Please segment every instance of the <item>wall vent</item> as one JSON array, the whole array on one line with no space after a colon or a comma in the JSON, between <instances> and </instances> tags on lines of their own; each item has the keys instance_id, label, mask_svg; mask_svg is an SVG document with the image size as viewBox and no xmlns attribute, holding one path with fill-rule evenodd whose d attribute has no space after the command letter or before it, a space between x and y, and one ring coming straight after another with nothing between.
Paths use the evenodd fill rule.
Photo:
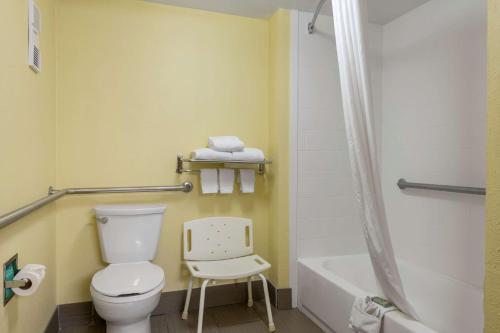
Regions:
<instances>
[{"instance_id":1,"label":"wall vent","mask_svg":"<svg viewBox=\"0 0 500 333\"><path fill-rule=\"evenodd\" d=\"M37 72L41 72L42 64L41 52L40 49L39 42L41 30L41 17L39 9L33 0L29 0L29 34L28 38L29 48L28 61L30 68Z\"/></svg>"}]
</instances>

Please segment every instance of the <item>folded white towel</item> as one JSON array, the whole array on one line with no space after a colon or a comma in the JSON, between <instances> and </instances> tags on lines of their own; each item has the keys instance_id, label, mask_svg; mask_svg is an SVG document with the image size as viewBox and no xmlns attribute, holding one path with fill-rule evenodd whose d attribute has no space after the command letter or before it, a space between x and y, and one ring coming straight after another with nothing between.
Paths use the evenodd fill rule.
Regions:
<instances>
[{"instance_id":1,"label":"folded white towel","mask_svg":"<svg viewBox=\"0 0 500 333\"><path fill-rule=\"evenodd\" d=\"M240 182L240 189L242 193L253 193L254 191L255 179L255 170L251 169L241 169L239 170L240 178L239 176Z\"/></svg>"},{"instance_id":2,"label":"folded white towel","mask_svg":"<svg viewBox=\"0 0 500 333\"><path fill-rule=\"evenodd\" d=\"M265 160L265 157L263 151L259 149L255 148L243 148L245 149L241 152L233 152L232 155L232 160L237 161L259 162Z\"/></svg>"},{"instance_id":3,"label":"folded white towel","mask_svg":"<svg viewBox=\"0 0 500 333\"><path fill-rule=\"evenodd\" d=\"M219 169L219 185L220 193L223 194L228 194L233 193L234 181L235 173L233 169Z\"/></svg>"},{"instance_id":4,"label":"folded white towel","mask_svg":"<svg viewBox=\"0 0 500 333\"><path fill-rule=\"evenodd\" d=\"M206 148L199 148L201 149L196 149L191 155L192 159L201 160L215 160L219 161L220 160L224 161L233 159L232 154L227 152L222 152L216 151L212 149Z\"/></svg>"},{"instance_id":5,"label":"folded white towel","mask_svg":"<svg viewBox=\"0 0 500 333\"><path fill-rule=\"evenodd\" d=\"M218 171L217 169L201 169L200 173L201 183L202 193L207 194L214 194L219 192Z\"/></svg>"},{"instance_id":6,"label":"folded white towel","mask_svg":"<svg viewBox=\"0 0 500 333\"><path fill-rule=\"evenodd\" d=\"M383 318L386 313L398 309L394 306L390 305L386 307L377 304L369 297L361 298L359 297L355 299L352 307L349 327L356 333L380 333Z\"/></svg>"},{"instance_id":7,"label":"folded white towel","mask_svg":"<svg viewBox=\"0 0 500 333\"><path fill-rule=\"evenodd\" d=\"M238 137L234 136L213 136L208 138L208 147L214 150L222 152L236 152L244 150L244 143Z\"/></svg>"}]
</instances>

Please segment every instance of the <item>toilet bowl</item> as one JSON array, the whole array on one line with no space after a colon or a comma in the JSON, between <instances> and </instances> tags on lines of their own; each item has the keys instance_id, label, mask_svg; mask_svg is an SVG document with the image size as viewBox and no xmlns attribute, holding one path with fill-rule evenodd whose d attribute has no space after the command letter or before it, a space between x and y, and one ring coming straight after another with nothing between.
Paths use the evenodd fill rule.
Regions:
<instances>
[{"instance_id":1,"label":"toilet bowl","mask_svg":"<svg viewBox=\"0 0 500 333\"><path fill-rule=\"evenodd\" d=\"M97 217L102 257L109 265L94 274L90 288L91 297L96 311L106 322L108 333L151 333L150 318L151 314L159 303L161 292L165 285L165 275L162 268L149 262L155 257L165 205L129 205L115 206L99 206L95 208Z\"/></svg>"},{"instance_id":2,"label":"toilet bowl","mask_svg":"<svg viewBox=\"0 0 500 333\"><path fill-rule=\"evenodd\" d=\"M112 264L95 274L92 280L90 291L95 308L97 312L102 318L106 320L108 333L150 333L150 315L159 303L161 292L165 284L163 269L148 262L140 262L138 263Z\"/></svg>"}]
</instances>

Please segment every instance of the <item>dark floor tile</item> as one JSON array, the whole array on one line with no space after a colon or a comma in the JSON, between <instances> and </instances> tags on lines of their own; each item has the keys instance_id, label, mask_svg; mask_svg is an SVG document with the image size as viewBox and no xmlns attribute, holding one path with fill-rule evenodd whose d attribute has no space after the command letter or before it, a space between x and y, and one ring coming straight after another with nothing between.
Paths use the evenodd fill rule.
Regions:
<instances>
[{"instance_id":1,"label":"dark floor tile","mask_svg":"<svg viewBox=\"0 0 500 333\"><path fill-rule=\"evenodd\" d=\"M268 332L268 319L264 301L255 301L253 308L248 308L246 303L223 306L205 309L203 327L203 333L264 333ZM322 330L318 327L303 314L297 310L278 310L272 306L273 318L277 329L277 333L322 333ZM198 316L198 311L191 311L187 320L181 320L181 313L171 313L151 317L151 325L152 333L195 333L197 328ZM61 333L105 333L106 329L104 322L98 322L98 325L79 325L61 328Z\"/></svg>"},{"instance_id":2,"label":"dark floor tile","mask_svg":"<svg viewBox=\"0 0 500 333\"><path fill-rule=\"evenodd\" d=\"M261 319L267 322L267 311L266 307L265 302L263 299L262 301L258 301L254 302L253 309ZM279 310L275 307L271 305L271 309L273 316L273 318L277 316L279 312L283 312L287 310ZM296 310L289 310L291 311L295 311L299 312L299 310L294 309Z\"/></svg>"},{"instance_id":3,"label":"dark floor tile","mask_svg":"<svg viewBox=\"0 0 500 333\"><path fill-rule=\"evenodd\" d=\"M150 320L151 324L151 333L168 333L168 325L167 318L164 314L159 316L152 316Z\"/></svg>"},{"instance_id":4,"label":"dark floor tile","mask_svg":"<svg viewBox=\"0 0 500 333\"><path fill-rule=\"evenodd\" d=\"M275 324L277 332L298 333L323 333L323 331L306 316L303 313L296 309L288 310L277 310L272 306L273 320ZM259 301L254 304L254 308L256 312L261 318L265 322L267 323L267 313L265 304L263 301Z\"/></svg>"},{"instance_id":5,"label":"dark floor tile","mask_svg":"<svg viewBox=\"0 0 500 333\"><path fill-rule=\"evenodd\" d=\"M176 314L170 313L165 315L167 322L168 329L167 333L195 333L197 329L198 315L198 311L190 312L187 320L181 320L181 314ZM213 318L210 314L205 313L204 317L203 326L203 333L220 333Z\"/></svg>"},{"instance_id":6,"label":"dark floor tile","mask_svg":"<svg viewBox=\"0 0 500 333\"><path fill-rule=\"evenodd\" d=\"M218 327L219 331L219 333L269 333L268 327L263 322L259 320L259 321L245 323L233 325L221 326Z\"/></svg>"},{"instance_id":7,"label":"dark floor tile","mask_svg":"<svg viewBox=\"0 0 500 333\"><path fill-rule=\"evenodd\" d=\"M97 325L93 326L72 326L64 328L63 328L58 332L63 333L105 333L106 331L106 326L104 325Z\"/></svg>"},{"instance_id":8,"label":"dark floor tile","mask_svg":"<svg viewBox=\"0 0 500 333\"><path fill-rule=\"evenodd\" d=\"M158 315L162 315L168 313L178 313L182 311L184 304L187 291L183 290L181 291L174 291L161 294L159 305L157 306L152 315L154 316Z\"/></svg>"},{"instance_id":9,"label":"dark floor tile","mask_svg":"<svg viewBox=\"0 0 500 333\"><path fill-rule=\"evenodd\" d=\"M218 327L229 326L246 323L259 321L260 319L257 313L252 308L248 307L246 303L241 304L237 304L217 307L206 309L205 311L213 316Z\"/></svg>"},{"instance_id":10,"label":"dark floor tile","mask_svg":"<svg viewBox=\"0 0 500 333\"><path fill-rule=\"evenodd\" d=\"M91 302L86 302L82 303L66 304L59 306L59 324L61 328L72 327L83 327L88 325L92 323L95 319L96 315Z\"/></svg>"}]
</instances>

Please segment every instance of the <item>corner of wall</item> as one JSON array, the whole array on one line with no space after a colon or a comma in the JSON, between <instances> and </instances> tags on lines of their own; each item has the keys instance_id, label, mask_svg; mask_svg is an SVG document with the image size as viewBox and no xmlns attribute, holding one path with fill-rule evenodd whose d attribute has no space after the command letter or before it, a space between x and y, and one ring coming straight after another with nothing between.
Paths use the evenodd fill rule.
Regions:
<instances>
[{"instance_id":1,"label":"corner of wall","mask_svg":"<svg viewBox=\"0 0 500 333\"><path fill-rule=\"evenodd\" d=\"M0 20L4 28L0 31L0 39L4 48L0 65L0 106L2 117L0 124L0 141L7 144L2 147L2 160L7 163L0 163L0 181L2 188L0 195L0 215L17 208L46 195L48 187L54 184L55 178L55 43L54 24L55 0L36 0L42 16L43 26L40 42L42 57L42 71L37 74L28 67L27 55L28 15L28 1L2 1L0 5ZM0 307L0 332L18 333L42 331L49 322L56 306L55 212L53 207L48 206L0 230L0 263L4 262L17 252L20 267L33 262L47 265L47 273L45 279L35 295L28 297L15 297L4 307ZM3 281L2 271L0 277Z\"/></svg>"},{"instance_id":2,"label":"corner of wall","mask_svg":"<svg viewBox=\"0 0 500 333\"><path fill-rule=\"evenodd\" d=\"M495 0L488 0L488 7L488 128L488 146L486 216L486 274L484 294L485 333L497 333L500 329L500 318L498 314L500 310L500 257L499 253L500 243L500 176L497 172L500 168L500 54L500 3Z\"/></svg>"},{"instance_id":3,"label":"corner of wall","mask_svg":"<svg viewBox=\"0 0 500 333\"><path fill-rule=\"evenodd\" d=\"M279 288L288 287L289 283L289 214L288 210L289 204L289 189L288 185L289 165L289 139L290 81L290 11L280 9L269 19L269 64L270 68L269 75L269 122L270 154L273 159L270 176L271 189L270 204L270 242L271 246L270 253L274 268L271 278Z\"/></svg>"}]
</instances>

